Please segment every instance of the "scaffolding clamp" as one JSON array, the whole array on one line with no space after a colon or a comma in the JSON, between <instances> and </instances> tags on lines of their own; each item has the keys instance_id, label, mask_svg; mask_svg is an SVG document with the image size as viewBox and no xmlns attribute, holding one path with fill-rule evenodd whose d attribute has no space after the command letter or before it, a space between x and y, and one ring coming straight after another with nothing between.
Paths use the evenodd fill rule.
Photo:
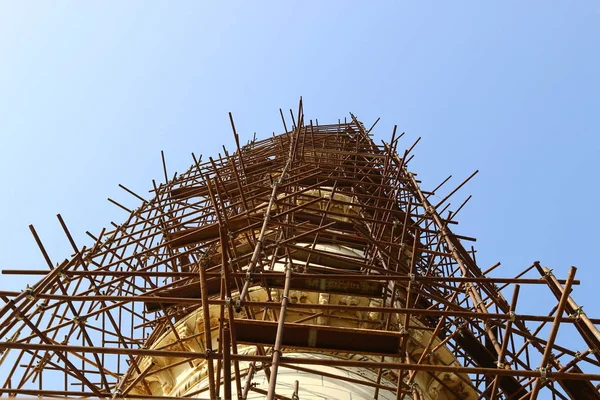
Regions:
<instances>
[{"instance_id":1,"label":"scaffolding clamp","mask_svg":"<svg viewBox=\"0 0 600 400\"><path fill-rule=\"evenodd\" d=\"M570 315L569 313L569 318L579 319L581 316L586 314L583 312L583 306L580 306L574 310Z\"/></svg>"},{"instance_id":2,"label":"scaffolding clamp","mask_svg":"<svg viewBox=\"0 0 600 400\"><path fill-rule=\"evenodd\" d=\"M540 375L541 373L540 378L541 382L543 382L547 380L547 368L543 367L539 367Z\"/></svg>"},{"instance_id":3,"label":"scaffolding clamp","mask_svg":"<svg viewBox=\"0 0 600 400\"><path fill-rule=\"evenodd\" d=\"M411 389L413 392L418 391L419 391L420 388L417 382L412 381L412 382L409 383L409 385Z\"/></svg>"},{"instance_id":4,"label":"scaffolding clamp","mask_svg":"<svg viewBox=\"0 0 600 400\"><path fill-rule=\"evenodd\" d=\"M414 273L409 273L408 276L410 279L409 283L407 288L408 292L412 292L412 293L416 292L416 290L414 286L416 285L416 277Z\"/></svg>"},{"instance_id":5,"label":"scaffolding clamp","mask_svg":"<svg viewBox=\"0 0 600 400\"><path fill-rule=\"evenodd\" d=\"M25 293L27 299L29 300L33 300L35 299L35 295L32 288L28 285L27 285L25 290L22 291Z\"/></svg>"},{"instance_id":6,"label":"scaffolding clamp","mask_svg":"<svg viewBox=\"0 0 600 400\"><path fill-rule=\"evenodd\" d=\"M66 282L68 282L72 279L62 270L61 270L58 275L60 278Z\"/></svg>"},{"instance_id":7,"label":"scaffolding clamp","mask_svg":"<svg viewBox=\"0 0 600 400\"><path fill-rule=\"evenodd\" d=\"M552 269L547 268L545 271L544 275L540 278L543 279L548 278L554 276L552 271L554 270Z\"/></svg>"}]
</instances>

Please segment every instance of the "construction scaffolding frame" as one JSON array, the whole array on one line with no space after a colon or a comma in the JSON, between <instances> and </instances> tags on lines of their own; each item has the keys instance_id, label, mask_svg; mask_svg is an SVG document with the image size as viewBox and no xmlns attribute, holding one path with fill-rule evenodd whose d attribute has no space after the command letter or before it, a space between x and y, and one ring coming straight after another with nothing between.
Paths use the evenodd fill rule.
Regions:
<instances>
[{"instance_id":1,"label":"construction scaffolding frame","mask_svg":"<svg viewBox=\"0 0 600 400\"><path fill-rule=\"evenodd\" d=\"M169 176L163 156L165 184L153 184L149 200L120 185L141 204L135 210L108 199L129 214L125 222L90 235L91 247L77 244L60 214L57 219L73 249L73 256L58 264L52 262L32 225L31 230L48 268L39 270L4 270L3 274L40 275L40 281L22 291L1 291L0 328L0 378L4 379L0 395L81 398L246 398L250 394L283 399L302 398L302 375L289 395L281 392L277 377L282 368L308 372L366 387L375 399L385 390L399 399L428 399L445 392L446 398L521 399L551 398L562 399L599 399L600 361L600 320L589 318L571 296L572 287L579 284L572 266L565 280L557 278L537 261L513 278L489 277L499 264L482 271L475 259L475 251L463 245L473 239L450 231L468 198L453 213L447 201L476 174L472 175L438 201L433 200L448 179L430 192L421 189L415 174L407 169L415 143L402 153L396 151L401 136L394 127L391 140L377 145L368 129L351 114L348 120L327 126L305 120L301 101L289 127L281 111L284 133L242 145L230 114L236 149L205 161L193 155L193 164L185 173ZM543 286L557 301L546 314L530 315L517 311L521 290ZM179 389L160 378L161 373L184 366L191 369L201 366L206 385ZM567 326L580 337L585 349L557 341L559 328ZM374 372L370 379L332 373L326 366L347 369L359 368ZM181 329L191 314L199 321L197 330ZM265 375L269 388L263 389L253 383L259 372ZM309 301L308 293L320 293L319 302ZM429 387L416 384L426 374Z\"/></svg>"}]
</instances>

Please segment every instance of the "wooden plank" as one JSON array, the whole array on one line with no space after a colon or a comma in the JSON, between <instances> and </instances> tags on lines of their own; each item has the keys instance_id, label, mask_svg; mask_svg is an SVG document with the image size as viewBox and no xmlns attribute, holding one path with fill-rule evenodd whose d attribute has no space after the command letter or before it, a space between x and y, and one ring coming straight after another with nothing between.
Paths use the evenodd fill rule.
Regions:
<instances>
[{"instance_id":1,"label":"wooden plank","mask_svg":"<svg viewBox=\"0 0 600 400\"><path fill-rule=\"evenodd\" d=\"M282 347L314 349L330 351L344 351L369 354L398 355L402 335L396 332L349 328L345 328L316 325L285 323L282 343ZM270 321L246 320L237 319L235 323L235 329L236 339L238 343L274 345L277 331L277 323Z\"/></svg>"},{"instance_id":2,"label":"wooden plank","mask_svg":"<svg viewBox=\"0 0 600 400\"><path fill-rule=\"evenodd\" d=\"M369 297L382 297L385 284L378 282L365 280L361 281L333 279L333 275L323 277L323 278L307 279L297 279L291 278L291 289L296 290L301 290L319 292L324 292L336 294L344 294ZM284 277L280 278L266 278L265 280L267 287L279 288L283 288L284 284Z\"/></svg>"}]
</instances>

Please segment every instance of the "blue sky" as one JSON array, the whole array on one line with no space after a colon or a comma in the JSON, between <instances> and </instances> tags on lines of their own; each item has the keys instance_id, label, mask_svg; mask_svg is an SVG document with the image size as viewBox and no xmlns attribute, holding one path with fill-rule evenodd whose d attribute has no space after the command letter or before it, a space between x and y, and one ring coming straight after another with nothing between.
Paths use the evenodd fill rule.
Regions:
<instances>
[{"instance_id":1,"label":"blue sky","mask_svg":"<svg viewBox=\"0 0 600 400\"><path fill-rule=\"evenodd\" d=\"M597 256L600 220L597 213L600 88L600 2L336 2L230 2L216 6L195 1L0 2L0 218L0 269L46 268L27 227L33 222L55 263L69 256L71 250L54 215L61 212L80 246L89 243L84 231L96 233L111 221L122 222L126 213L106 201L107 196L134 207L135 199L116 186L120 183L147 197L153 179L162 180L160 151L165 150L170 173L189 167L192 153L212 155L233 144L227 113L232 111L242 140L282 131L278 108L295 108L300 95L304 98L307 117L330 123L353 112L368 125L381 116L375 138L389 140L394 123L405 133L404 147L422 136L410 168L419 174L424 189L431 189L451 173L454 177L446 192L477 168L481 173L455 196L455 206L471 193L473 197L454 232L477 237L478 262L484 268L500 260L503 265L494 275L511 277L538 259L564 278L570 265L579 266L578 278L586 281L573 294L592 316L600 316L594 294L599 277ZM34 281L2 275L0 289L17 290Z\"/></svg>"}]
</instances>

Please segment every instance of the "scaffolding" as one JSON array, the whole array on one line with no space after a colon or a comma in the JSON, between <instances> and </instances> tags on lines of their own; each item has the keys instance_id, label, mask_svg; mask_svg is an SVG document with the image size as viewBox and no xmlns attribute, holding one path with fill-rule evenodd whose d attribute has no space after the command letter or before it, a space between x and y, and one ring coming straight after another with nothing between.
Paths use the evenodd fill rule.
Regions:
<instances>
[{"instance_id":1,"label":"scaffolding","mask_svg":"<svg viewBox=\"0 0 600 400\"><path fill-rule=\"evenodd\" d=\"M57 217L73 250L73 256L54 266L34 228L30 227L49 269L35 270L3 270L3 274L40 275L40 281L22 291L1 291L0 328L0 378L4 379L0 395L69 398L225 398L307 399L303 377L318 376L341 385L357 386L371 398L424 399L599 399L600 333L596 327L600 320L589 318L571 296L577 268L571 267L565 280L557 278L537 261L512 278L489 277L499 263L483 271L476 262L474 249L463 244L474 239L450 231L468 198L452 213L448 201L475 173L441 199L435 195L448 180L429 192L421 189L415 174L407 170L414 145L402 153L396 152L400 136L395 127L390 141L377 145L368 129L351 114L349 120L327 126L305 121L301 102L289 125L281 111L284 133L242 145L230 114L236 149L205 161L193 155L193 164L186 172L169 177L163 156L165 184L153 184L149 200L119 185L142 204L135 210L109 199L129 214L125 222L92 235L89 248L76 243L61 216ZM556 301L549 313L531 316L518 311L519 293L543 287ZM561 326L582 340L560 344L557 336ZM584 344L577 352L573 343Z\"/></svg>"}]
</instances>

